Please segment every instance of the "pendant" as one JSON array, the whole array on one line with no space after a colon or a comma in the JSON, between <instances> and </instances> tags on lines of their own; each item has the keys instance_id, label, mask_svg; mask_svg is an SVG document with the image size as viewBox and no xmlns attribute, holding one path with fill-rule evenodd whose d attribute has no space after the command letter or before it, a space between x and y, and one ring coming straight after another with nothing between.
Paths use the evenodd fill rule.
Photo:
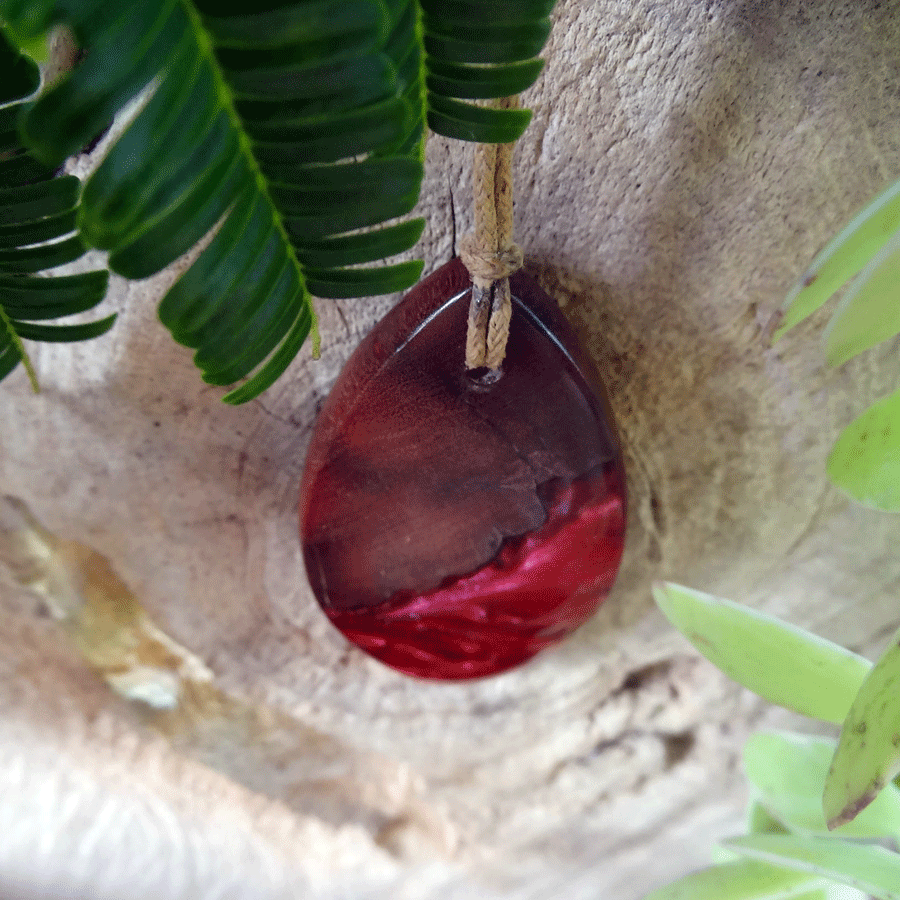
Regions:
<instances>
[{"instance_id":1,"label":"pendant","mask_svg":"<svg viewBox=\"0 0 900 900\"><path fill-rule=\"evenodd\" d=\"M455 258L411 290L366 337L346 364L320 414L308 454L300 501L301 537L308 579L323 611L347 639L383 663L411 676L450 680L484 677L516 667L586 622L610 592L623 552L626 500L624 468L612 417L600 379L554 301L522 271L510 278L514 314L501 377L491 383L464 370L464 351L471 282L465 266Z\"/></svg>"}]
</instances>

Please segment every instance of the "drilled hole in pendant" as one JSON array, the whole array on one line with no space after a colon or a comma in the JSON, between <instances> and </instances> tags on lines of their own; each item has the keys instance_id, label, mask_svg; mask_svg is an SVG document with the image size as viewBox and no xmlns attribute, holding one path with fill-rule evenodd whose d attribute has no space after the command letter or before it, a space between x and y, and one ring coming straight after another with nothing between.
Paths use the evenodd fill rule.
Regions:
<instances>
[{"instance_id":1,"label":"drilled hole in pendant","mask_svg":"<svg viewBox=\"0 0 900 900\"><path fill-rule=\"evenodd\" d=\"M479 367L466 371L466 381L471 389L479 391L484 391L488 390L500 381L503 375L503 368L493 369L486 367Z\"/></svg>"}]
</instances>

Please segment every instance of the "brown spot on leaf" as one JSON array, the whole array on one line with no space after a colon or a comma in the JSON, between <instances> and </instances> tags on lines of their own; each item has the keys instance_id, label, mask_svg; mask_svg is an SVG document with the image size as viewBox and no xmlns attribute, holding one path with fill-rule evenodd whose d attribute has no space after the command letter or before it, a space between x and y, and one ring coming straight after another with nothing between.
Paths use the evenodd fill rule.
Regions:
<instances>
[{"instance_id":1,"label":"brown spot on leaf","mask_svg":"<svg viewBox=\"0 0 900 900\"><path fill-rule=\"evenodd\" d=\"M839 814L828 821L827 826L830 831L850 822L866 807L874 800L881 788L874 790L870 789L858 798L847 805Z\"/></svg>"}]
</instances>

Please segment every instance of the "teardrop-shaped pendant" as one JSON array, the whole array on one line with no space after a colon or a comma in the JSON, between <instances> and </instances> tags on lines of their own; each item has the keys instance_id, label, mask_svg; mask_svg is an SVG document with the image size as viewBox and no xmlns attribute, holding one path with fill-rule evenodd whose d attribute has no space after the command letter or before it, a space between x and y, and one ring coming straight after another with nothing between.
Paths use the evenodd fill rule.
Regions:
<instances>
[{"instance_id":1,"label":"teardrop-shaped pendant","mask_svg":"<svg viewBox=\"0 0 900 900\"><path fill-rule=\"evenodd\" d=\"M626 501L624 472L612 417L597 373L554 302L523 272L512 276L513 317L501 379L489 385L472 378L463 365L471 277L456 258L419 284L373 329L346 364L320 414L309 451L301 493L300 516L305 565L315 596L334 625L352 642L388 666L414 676L449 680L486 676L510 669L562 639L589 618L611 590L623 551Z\"/></svg>"}]
</instances>

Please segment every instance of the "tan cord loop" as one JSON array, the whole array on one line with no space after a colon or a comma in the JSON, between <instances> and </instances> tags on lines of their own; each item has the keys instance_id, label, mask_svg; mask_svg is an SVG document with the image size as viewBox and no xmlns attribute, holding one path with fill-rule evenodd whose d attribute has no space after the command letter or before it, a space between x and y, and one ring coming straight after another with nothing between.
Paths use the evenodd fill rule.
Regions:
<instances>
[{"instance_id":1,"label":"tan cord loop","mask_svg":"<svg viewBox=\"0 0 900 900\"><path fill-rule=\"evenodd\" d=\"M494 300L488 327L484 364L488 369L496 370L500 368L504 360L512 314L512 308L510 288L508 278L504 278L496 284Z\"/></svg>"},{"instance_id":2,"label":"tan cord loop","mask_svg":"<svg viewBox=\"0 0 900 900\"><path fill-rule=\"evenodd\" d=\"M512 242L513 225L512 155L514 144L476 144L473 162L473 189L475 213L475 232L461 239L460 256L472 276L473 286L469 314L466 347L466 368L471 369L485 367L498 371L504 358L512 311L508 277L522 266L522 250ZM518 98L512 97L495 102L498 108L518 108Z\"/></svg>"}]
</instances>

